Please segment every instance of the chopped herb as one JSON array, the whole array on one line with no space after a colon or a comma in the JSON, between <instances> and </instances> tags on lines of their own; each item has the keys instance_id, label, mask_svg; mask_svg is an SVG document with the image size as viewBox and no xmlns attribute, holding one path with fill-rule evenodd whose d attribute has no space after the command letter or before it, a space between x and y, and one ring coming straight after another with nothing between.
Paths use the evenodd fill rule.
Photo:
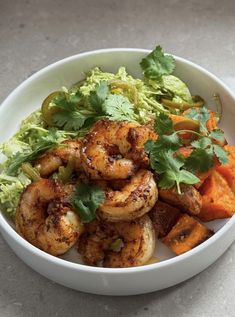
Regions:
<instances>
[{"instance_id":1,"label":"chopped herb","mask_svg":"<svg viewBox=\"0 0 235 317\"><path fill-rule=\"evenodd\" d=\"M175 67L175 61L173 57L174 56L164 54L163 50L161 46L157 46L153 51L144 58L142 60L140 63L142 69L146 78L153 79L158 79L162 77L164 75L168 75L172 73L174 71Z\"/></svg>"},{"instance_id":2,"label":"chopped herb","mask_svg":"<svg viewBox=\"0 0 235 317\"><path fill-rule=\"evenodd\" d=\"M204 106L200 108L193 108L188 111L186 115L188 117L194 120L199 121L200 127L200 132L205 133L209 132L208 131L206 125L207 122L210 117L210 113L208 109Z\"/></svg>"},{"instance_id":3,"label":"chopped herb","mask_svg":"<svg viewBox=\"0 0 235 317\"><path fill-rule=\"evenodd\" d=\"M154 127L157 134L161 135L166 134L170 134L174 131L173 126L173 125L172 121L168 115L164 113L160 113L156 118L155 122L155 126Z\"/></svg>"},{"instance_id":4,"label":"chopped herb","mask_svg":"<svg viewBox=\"0 0 235 317\"><path fill-rule=\"evenodd\" d=\"M79 184L76 189L75 193L72 199L72 205L79 215L82 221L86 223L90 222L96 218L96 211L101 204L102 204L105 198L105 195L103 190L98 187L94 185L88 184Z\"/></svg>"},{"instance_id":5,"label":"chopped herb","mask_svg":"<svg viewBox=\"0 0 235 317\"><path fill-rule=\"evenodd\" d=\"M56 96L53 100L53 104L58 108L61 110L53 114L53 120L56 126L65 130L74 130L74 131L78 130L83 126L86 119L87 119L87 115L84 115L78 106L79 104L82 100L82 96L79 92L75 95L71 95L67 93L63 92L62 92Z\"/></svg>"},{"instance_id":6,"label":"chopped herb","mask_svg":"<svg viewBox=\"0 0 235 317\"><path fill-rule=\"evenodd\" d=\"M106 81L101 81L96 87L95 91L92 91L90 95L89 100L91 105L97 113L99 113L103 114L103 105L105 101L108 96L109 90L108 85Z\"/></svg>"},{"instance_id":7,"label":"chopped herb","mask_svg":"<svg viewBox=\"0 0 235 317\"><path fill-rule=\"evenodd\" d=\"M190 155L186 160L185 165L186 169L190 170L192 172L205 172L210 169L213 165L213 151L210 149L207 150L202 148L195 148Z\"/></svg>"},{"instance_id":8,"label":"chopped herb","mask_svg":"<svg viewBox=\"0 0 235 317\"><path fill-rule=\"evenodd\" d=\"M123 121L121 120L133 121L134 119L133 120L134 115L133 104L132 105L126 96L120 95L110 94L105 101L103 106L105 114L109 116L111 120Z\"/></svg>"},{"instance_id":9,"label":"chopped herb","mask_svg":"<svg viewBox=\"0 0 235 317\"><path fill-rule=\"evenodd\" d=\"M228 163L228 152L224 150L221 146L215 144L214 143L213 148L214 153L222 165L224 165Z\"/></svg>"},{"instance_id":10,"label":"chopped herb","mask_svg":"<svg viewBox=\"0 0 235 317\"><path fill-rule=\"evenodd\" d=\"M207 112L204 108L202 112L198 117L198 111L191 113L194 121L200 119L203 125L203 135L193 130L180 130L174 131L171 118L165 114L160 114L156 117L155 124L155 130L158 135L158 139L155 141L150 140L145 143L145 150L147 154L149 154L151 168L159 175L159 186L162 188L169 188L176 185L178 191L180 194L180 184L194 184L200 181L198 177L193 174L197 172L205 172L213 166L214 162L214 156L217 157L221 164L226 164L228 160L228 154L221 146L213 143L213 139L218 140L223 140L223 130L217 129L205 135L206 118L208 118ZM189 157L185 158L181 155L177 155L177 151L182 145L182 140L180 134L183 132L190 132L199 137L197 140L191 142L191 146L193 149Z\"/></svg>"},{"instance_id":11,"label":"chopped herb","mask_svg":"<svg viewBox=\"0 0 235 317\"><path fill-rule=\"evenodd\" d=\"M216 129L212 130L209 134L209 137L218 141L223 142L224 140L224 132L220 129Z\"/></svg>"}]
</instances>

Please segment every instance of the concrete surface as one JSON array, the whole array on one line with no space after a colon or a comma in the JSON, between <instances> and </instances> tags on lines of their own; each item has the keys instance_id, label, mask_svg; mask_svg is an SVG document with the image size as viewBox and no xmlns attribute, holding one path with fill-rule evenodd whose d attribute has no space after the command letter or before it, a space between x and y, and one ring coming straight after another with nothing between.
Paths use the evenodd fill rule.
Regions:
<instances>
[{"instance_id":1,"label":"concrete surface","mask_svg":"<svg viewBox=\"0 0 235 317\"><path fill-rule=\"evenodd\" d=\"M83 51L108 47L133 47L152 48L158 42L168 51L196 62L207 68L226 81L235 91L235 63L235 1L191 1L187 0L181 1L174 0L168 1L126 1L96 0L76 1L16 0L0 0L0 97L1 101L20 83L30 75L45 66L64 57ZM34 272L18 259L0 237L0 317L61 316L121 316L208 317L212 316L235 317L235 244L217 262L201 274L182 284L156 293L126 298L107 297L84 294L70 290L49 281Z\"/></svg>"}]
</instances>

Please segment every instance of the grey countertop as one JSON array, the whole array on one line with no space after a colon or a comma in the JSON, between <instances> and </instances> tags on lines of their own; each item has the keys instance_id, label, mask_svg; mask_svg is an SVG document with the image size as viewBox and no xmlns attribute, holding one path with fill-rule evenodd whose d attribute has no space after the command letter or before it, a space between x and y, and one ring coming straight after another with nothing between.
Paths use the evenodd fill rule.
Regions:
<instances>
[{"instance_id":1,"label":"grey countertop","mask_svg":"<svg viewBox=\"0 0 235 317\"><path fill-rule=\"evenodd\" d=\"M84 51L108 47L132 47L151 48L159 42L167 51L189 59L205 67L220 77L235 90L235 81L233 77L235 73L235 1L185 0L181 1L175 0L168 1L160 0L115 1L107 0L66 1L28 0L0 0L0 97L1 101L20 83L33 73L45 66L64 57ZM150 294L130 297L109 297L90 295L74 291L53 283L34 272L13 254L13 253L0 236L0 316L8 317L51 316L149 316L180 317L235 316L235 244L212 266L200 274L184 283L168 289Z\"/></svg>"}]
</instances>

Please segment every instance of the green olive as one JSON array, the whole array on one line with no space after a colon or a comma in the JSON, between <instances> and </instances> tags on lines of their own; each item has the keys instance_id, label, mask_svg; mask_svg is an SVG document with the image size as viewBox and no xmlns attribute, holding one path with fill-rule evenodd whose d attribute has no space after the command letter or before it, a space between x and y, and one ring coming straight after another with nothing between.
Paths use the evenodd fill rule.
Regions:
<instances>
[{"instance_id":1,"label":"green olive","mask_svg":"<svg viewBox=\"0 0 235 317\"><path fill-rule=\"evenodd\" d=\"M41 107L42 115L43 120L50 126L53 126L54 124L53 119L53 115L59 111L59 108L55 106L51 106L50 104L56 96L57 96L62 92L58 91L54 91L56 92L53 92L49 95L46 98L43 102Z\"/></svg>"},{"instance_id":2,"label":"green olive","mask_svg":"<svg viewBox=\"0 0 235 317\"><path fill-rule=\"evenodd\" d=\"M185 118L185 120L179 121L174 124L174 130L178 131L181 130L188 130L197 131L195 132L199 131L199 121L193 120L189 118Z\"/></svg>"},{"instance_id":3,"label":"green olive","mask_svg":"<svg viewBox=\"0 0 235 317\"><path fill-rule=\"evenodd\" d=\"M199 96L192 96L193 103L181 102L175 102L171 100L162 98L161 101L166 107L173 109L178 109L185 110L189 109L193 107L199 108L203 106L204 104L204 100Z\"/></svg>"}]
</instances>

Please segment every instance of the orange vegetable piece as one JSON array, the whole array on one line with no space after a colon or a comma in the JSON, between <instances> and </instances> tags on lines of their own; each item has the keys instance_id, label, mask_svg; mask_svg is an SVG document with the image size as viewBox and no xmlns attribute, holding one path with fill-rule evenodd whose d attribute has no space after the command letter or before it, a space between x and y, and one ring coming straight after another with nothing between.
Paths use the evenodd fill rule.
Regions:
<instances>
[{"instance_id":1,"label":"orange vegetable piece","mask_svg":"<svg viewBox=\"0 0 235 317\"><path fill-rule=\"evenodd\" d=\"M218 128L217 123L218 122L217 117L216 117L214 112L212 111L210 111L210 116L209 120L207 120L206 124L208 131L211 131Z\"/></svg>"},{"instance_id":2,"label":"orange vegetable piece","mask_svg":"<svg viewBox=\"0 0 235 317\"><path fill-rule=\"evenodd\" d=\"M213 231L209 229L205 226L200 223L195 219L186 214L182 214L181 216L175 225L167 235L161 241L169 247L170 247L173 252L179 255L188 251L192 249L200 244L209 238L213 235Z\"/></svg>"},{"instance_id":3,"label":"orange vegetable piece","mask_svg":"<svg viewBox=\"0 0 235 317\"><path fill-rule=\"evenodd\" d=\"M218 172L214 170L211 174L206 180L200 189L200 192L202 196L202 206L201 211L198 216L200 220L207 221L230 217L235 213L235 197L232 191L227 182Z\"/></svg>"},{"instance_id":4,"label":"orange vegetable piece","mask_svg":"<svg viewBox=\"0 0 235 317\"><path fill-rule=\"evenodd\" d=\"M235 195L235 147L231 145L227 145L223 147L225 148L224 149L229 152L229 156L228 158L229 160L227 164L225 165L220 165L216 167L216 169L226 180L228 184L232 190Z\"/></svg>"}]
</instances>

